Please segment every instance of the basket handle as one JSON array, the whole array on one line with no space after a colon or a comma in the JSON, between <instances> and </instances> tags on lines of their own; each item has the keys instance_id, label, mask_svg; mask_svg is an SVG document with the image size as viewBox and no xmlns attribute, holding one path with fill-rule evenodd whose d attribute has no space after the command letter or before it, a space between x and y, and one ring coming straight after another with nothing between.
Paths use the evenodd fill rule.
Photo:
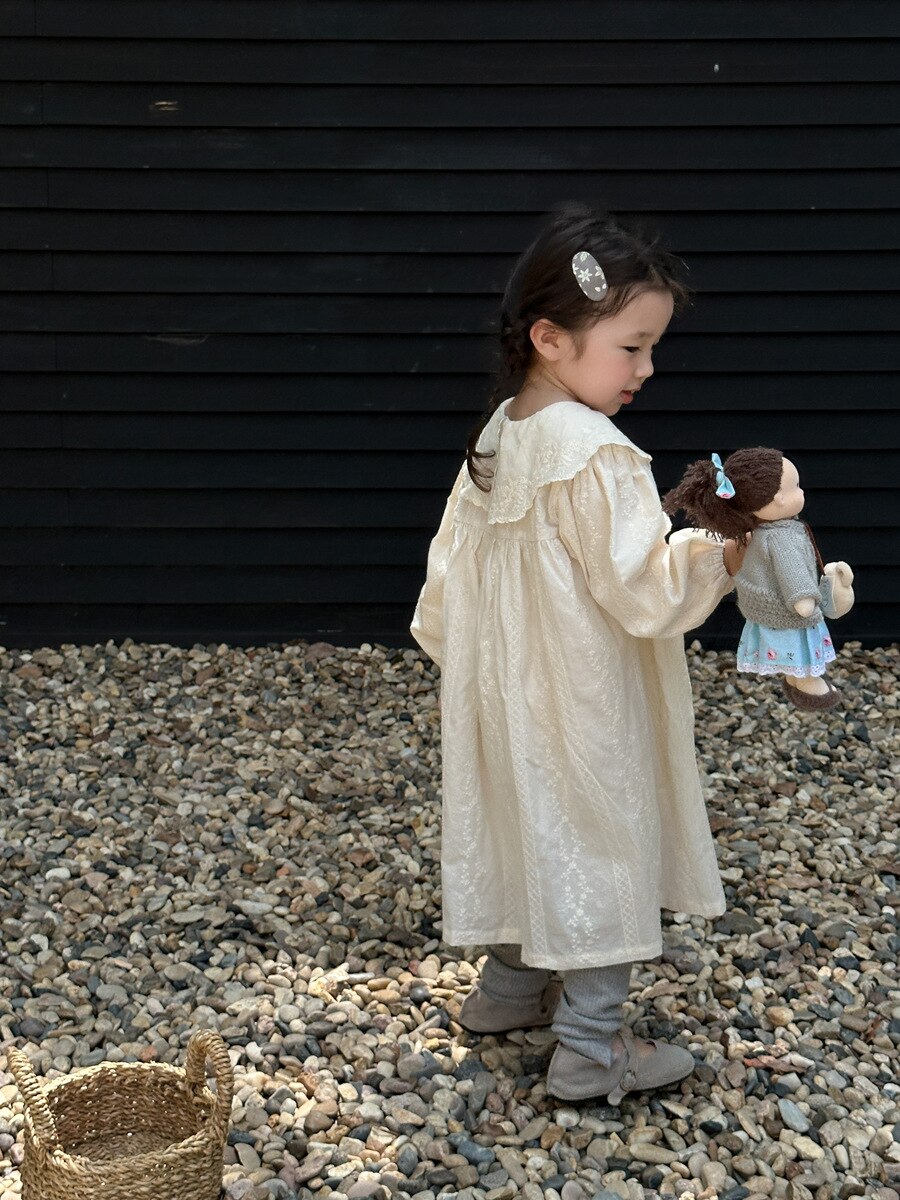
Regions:
<instances>
[{"instance_id":1,"label":"basket handle","mask_svg":"<svg viewBox=\"0 0 900 1200\"><path fill-rule=\"evenodd\" d=\"M43 1091L25 1053L14 1047L10 1047L7 1052L8 1064L23 1097L25 1108L30 1119L35 1134L48 1152L56 1152L62 1149L55 1121Z\"/></svg>"},{"instance_id":2,"label":"basket handle","mask_svg":"<svg viewBox=\"0 0 900 1200\"><path fill-rule=\"evenodd\" d=\"M187 1085L192 1094L196 1096L201 1088L206 1086L206 1059L211 1059L217 1088L215 1108L211 1120L218 1126L223 1137L227 1132L231 1114L234 1085L234 1074L226 1045L220 1035L214 1030L202 1030L193 1035L188 1044L185 1071Z\"/></svg>"}]
</instances>

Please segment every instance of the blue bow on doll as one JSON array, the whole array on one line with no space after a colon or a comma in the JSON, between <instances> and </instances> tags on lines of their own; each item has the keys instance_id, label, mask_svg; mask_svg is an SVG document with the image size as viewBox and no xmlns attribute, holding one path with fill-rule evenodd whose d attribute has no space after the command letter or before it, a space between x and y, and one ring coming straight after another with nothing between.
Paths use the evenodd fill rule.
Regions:
<instances>
[{"instance_id":1,"label":"blue bow on doll","mask_svg":"<svg viewBox=\"0 0 900 1200\"><path fill-rule=\"evenodd\" d=\"M720 457L717 453L712 453L711 460L716 469L716 478L717 488L716 495L721 498L732 498L735 494L735 490L732 483L725 474Z\"/></svg>"}]
</instances>

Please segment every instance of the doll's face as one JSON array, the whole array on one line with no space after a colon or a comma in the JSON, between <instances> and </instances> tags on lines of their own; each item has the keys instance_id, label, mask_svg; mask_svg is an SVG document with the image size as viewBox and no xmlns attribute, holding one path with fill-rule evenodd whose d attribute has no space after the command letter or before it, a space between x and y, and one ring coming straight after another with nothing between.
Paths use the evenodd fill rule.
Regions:
<instances>
[{"instance_id":1,"label":"doll's face","mask_svg":"<svg viewBox=\"0 0 900 1200\"><path fill-rule=\"evenodd\" d=\"M800 513L804 505L804 492L799 486L799 473L792 461L785 457L782 460L782 474L780 488L773 500L763 508L756 511L754 515L764 521L769 521L792 517Z\"/></svg>"}]
</instances>

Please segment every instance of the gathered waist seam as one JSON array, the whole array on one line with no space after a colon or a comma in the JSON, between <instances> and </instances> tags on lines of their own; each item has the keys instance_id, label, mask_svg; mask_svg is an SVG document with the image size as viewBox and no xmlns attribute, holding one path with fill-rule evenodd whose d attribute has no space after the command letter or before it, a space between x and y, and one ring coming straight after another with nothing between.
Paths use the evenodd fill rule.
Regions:
<instances>
[{"instance_id":1,"label":"gathered waist seam","mask_svg":"<svg viewBox=\"0 0 900 1200\"><path fill-rule=\"evenodd\" d=\"M495 541L517 541L534 543L548 541L559 541L561 536L557 533L542 536L511 534L498 534L493 527L475 522L456 521L458 527L475 530L482 534L489 534Z\"/></svg>"}]
</instances>

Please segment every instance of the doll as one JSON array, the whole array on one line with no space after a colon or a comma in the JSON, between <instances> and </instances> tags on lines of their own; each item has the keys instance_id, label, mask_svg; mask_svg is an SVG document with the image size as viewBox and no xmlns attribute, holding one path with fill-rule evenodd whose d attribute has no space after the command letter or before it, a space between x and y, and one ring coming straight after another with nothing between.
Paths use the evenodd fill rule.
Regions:
<instances>
[{"instance_id":1,"label":"doll","mask_svg":"<svg viewBox=\"0 0 900 1200\"><path fill-rule=\"evenodd\" d=\"M823 615L823 604L830 615L844 615L852 603L852 572L845 562L822 564L809 526L797 518L805 503L796 466L777 449L754 447L736 451L722 464L718 455L691 463L679 484L665 495L661 504L668 514L683 508L694 525L721 539L732 538L747 549L735 580L737 607L746 620L737 652L737 670L765 675L783 674L782 689L792 704L801 709L827 709L839 703L842 695L824 675L826 666L836 655Z\"/></svg>"}]
</instances>

